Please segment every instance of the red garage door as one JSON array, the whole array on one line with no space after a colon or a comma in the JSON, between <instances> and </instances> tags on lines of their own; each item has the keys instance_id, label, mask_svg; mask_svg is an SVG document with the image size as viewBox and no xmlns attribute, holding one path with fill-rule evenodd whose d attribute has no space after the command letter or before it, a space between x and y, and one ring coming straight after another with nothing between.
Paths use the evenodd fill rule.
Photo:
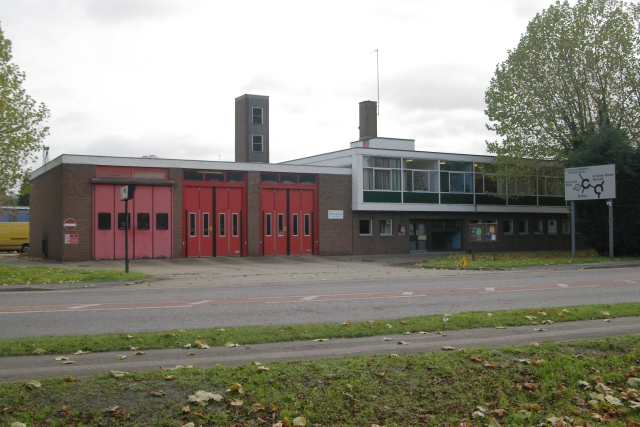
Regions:
<instances>
[{"instance_id":1,"label":"red garage door","mask_svg":"<svg viewBox=\"0 0 640 427\"><path fill-rule=\"evenodd\" d=\"M314 253L313 246L315 239L315 233L314 190L282 189L261 189L261 204L263 255L310 255Z\"/></svg>"},{"instance_id":2,"label":"red garage door","mask_svg":"<svg viewBox=\"0 0 640 427\"><path fill-rule=\"evenodd\" d=\"M169 258L173 255L171 251L172 209L171 187L165 186L142 186L138 185L134 194L134 199L129 201L128 214L130 226L128 256L133 259L148 258ZM127 218L125 214L125 203L119 199L119 189L122 185L100 184L94 186L94 220L93 225L94 259L125 259L125 238Z\"/></svg>"}]
</instances>

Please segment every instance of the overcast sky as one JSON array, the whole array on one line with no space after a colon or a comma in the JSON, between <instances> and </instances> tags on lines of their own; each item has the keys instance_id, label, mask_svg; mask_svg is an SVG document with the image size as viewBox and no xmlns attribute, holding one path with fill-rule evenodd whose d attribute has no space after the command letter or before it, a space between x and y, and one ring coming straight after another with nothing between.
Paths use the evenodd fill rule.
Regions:
<instances>
[{"instance_id":1,"label":"overcast sky","mask_svg":"<svg viewBox=\"0 0 640 427\"><path fill-rule=\"evenodd\" d=\"M515 48L530 19L550 5L552 0L361 0L287 1L121 0L0 0L0 23L6 37L13 41L13 60L27 75L25 86L30 95L50 108L50 159L65 154L132 156L155 155L162 158L234 161L234 98L246 93L270 96L271 163L347 148L358 136L358 102L377 99L376 54L371 51L379 50L380 94L379 136L415 139L417 150L459 153L486 154L485 140L496 138L485 129L484 94L497 64L507 58L508 50Z\"/></svg>"}]
</instances>

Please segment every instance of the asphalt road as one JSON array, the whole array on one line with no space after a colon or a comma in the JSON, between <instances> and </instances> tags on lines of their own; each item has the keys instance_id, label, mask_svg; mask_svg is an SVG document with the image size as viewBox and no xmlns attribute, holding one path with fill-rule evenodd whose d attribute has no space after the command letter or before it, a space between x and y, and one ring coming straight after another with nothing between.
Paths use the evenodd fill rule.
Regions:
<instances>
[{"instance_id":1,"label":"asphalt road","mask_svg":"<svg viewBox=\"0 0 640 427\"><path fill-rule=\"evenodd\" d=\"M434 314L522 308L541 308L600 303L640 302L640 269L633 267L583 269L577 266L558 268L546 267L496 272L437 270L423 269L401 264L412 258L372 259L308 257L304 259L254 259L203 261L154 261L134 263L134 269L158 275L159 279L125 286L121 284L73 287L62 290L0 293L0 338L105 333L127 333L175 329L214 328L247 325L318 323L388 319ZM88 262L71 267L107 268L112 264Z\"/></svg>"}]
</instances>

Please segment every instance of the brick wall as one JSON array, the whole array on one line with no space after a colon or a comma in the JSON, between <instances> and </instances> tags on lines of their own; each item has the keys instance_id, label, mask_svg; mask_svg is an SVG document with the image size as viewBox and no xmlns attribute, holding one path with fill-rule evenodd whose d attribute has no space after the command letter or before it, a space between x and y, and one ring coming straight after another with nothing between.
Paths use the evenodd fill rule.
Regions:
<instances>
[{"instance_id":1,"label":"brick wall","mask_svg":"<svg viewBox=\"0 0 640 427\"><path fill-rule=\"evenodd\" d=\"M347 255L353 253L353 240L351 198L352 177L349 175L328 175L320 174L318 178L319 189L318 190L319 198L318 202L319 228L319 255ZM332 219L328 220L328 210L342 210L345 218L341 220Z\"/></svg>"},{"instance_id":2,"label":"brick wall","mask_svg":"<svg viewBox=\"0 0 640 427\"><path fill-rule=\"evenodd\" d=\"M409 217L407 213L391 212L354 212L352 226L352 232L354 237L353 254L363 254L367 255L380 254L398 254L409 253ZM360 220L371 220L373 234L368 236L360 236ZM380 222L385 221L390 219L392 222L392 235L381 235L380 230ZM405 225L405 235L401 236L398 231L400 225Z\"/></svg>"},{"instance_id":3,"label":"brick wall","mask_svg":"<svg viewBox=\"0 0 640 427\"><path fill-rule=\"evenodd\" d=\"M42 247L42 240L45 239L49 242L48 257L49 259L61 261L62 257L62 245L54 242L61 242L63 238L62 227L63 218L62 217L62 167L57 167L32 180L32 189L30 195L30 256L43 258Z\"/></svg>"},{"instance_id":4,"label":"brick wall","mask_svg":"<svg viewBox=\"0 0 640 427\"><path fill-rule=\"evenodd\" d=\"M174 186L172 187L173 207L173 258L183 258L183 242L184 238L183 223L182 194L183 173L182 169L170 168L169 171L169 180L174 181Z\"/></svg>"},{"instance_id":5,"label":"brick wall","mask_svg":"<svg viewBox=\"0 0 640 427\"><path fill-rule=\"evenodd\" d=\"M260 223L261 219L260 200L260 173L250 171L248 172L247 199L247 208L248 234L247 238L248 244L248 256L261 256L261 246Z\"/></svg>"},{"instance_id":6,"label":"brick wall","mask_svg":"<svg viewBox=\"0 0 640 427\"><path fill-rule=\"evenodd\" d=\"M65 233L79 234L79 244L64 244L63 240L58 243L62 246L62 261L66 262L92 259L92 214L93 186L90 180L96 176L96 165L74 165L64 164L62 168L62 219L73 218L77 223L77 229L71 232L63 231L63 239ZM57 226L62 230L62 223ZM50 248L53 242L49 241Z\"/></svg>"},{"instance_id":7,"label":"brick wall","mask_svg":"<svg viewBox=\"0 0 640 427\"><path fill-rule=\"evenodd\" d=\"M246 97L235 101L235 162L248 162L248 123L247 113L248 109L248 100Z\"/></svg>"}]
</instances>

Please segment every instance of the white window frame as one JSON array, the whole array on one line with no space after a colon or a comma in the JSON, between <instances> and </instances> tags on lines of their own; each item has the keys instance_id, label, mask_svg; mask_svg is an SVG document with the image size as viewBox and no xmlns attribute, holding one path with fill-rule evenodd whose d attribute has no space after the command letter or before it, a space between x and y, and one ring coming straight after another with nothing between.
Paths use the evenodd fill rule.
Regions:
<instances>
[{"instance_id":1,"label":"white window frame","mask_svg":"<svg viewBox=\"0 0 640 427\"><path fill-rule=\"evenodd\" d=\"M513 235L514 233L514 227L513 220L509 219L505 219L504 221L503 219L503 227L502 227L504 236L505 235ZM505 230L504 232L504 223L507 222L510 224L510 231L506 232Z\"/></svg>"},{"instance_id":2,"label":"white window frame","mask_svg":"<svg viewBox=\"0 0 640 427\"><path fill-rule=\"evenodd\" d=\"M548 220L548 234L558 234L558 221L554 219L550 219L552 220Z\"/></svg>"},{"instance_id":3,"label":"white window frame","mask_svg":"<svg viewBox=\"0 0 640 427\"><path fill-rule=\"evenodd\" d=\"M381 220L380 221L380 236L392 236L393 234L393 223L391 219L383 219ZM383 229L383 224L384 226L384 232Z\"/></svg>"},{"instance_id":4,"label":"white window frame","mask_svg":"<svg viewBox=\"0 0 640 427\"><path fill-rule=\"evenodd\" d=\"M369 225L369 233L367 234L360 233L359 235L362 236L371 236L373 235L372 230L372 219L362 219L360 220L359 221L359 233L360 231L360 226L363 221L368 221Z\"/></svg>"},{"instance_id":5,"label":"white window frame","mask_svg":"<svg viewBox=\"0 0 640 427\"><path fill-rule=\"evenodd\" d=\"M536 219L534 224L535 226L534 234L535 234L539 235L544 234L544 221L541 219L537 220Z\"/></svg>"},{"instance_id":6,"label":"white window frame","mask_svg":"<svg viewBox=\"0 0 640 427\"><path fill-rule=\"evenodd\" d=\"M226 237L227 233L226 214L224 213L219 213L218 228L218 233L219 237Z\"/></svg>"},{"instance_id":7,"label":"white window frame","mask_svg":"<svg viewBox=\"0 0 640 427\"><path fill-rule=\"evenodd\" d=\"M252 151L255 152L264 152L264 139L263 135L258 135L252 134ZM257 150L255 149L256 143L254 139L257 137L260 138L260 150Z\"/></svg>"},{"instance_id":8,"label":"white window frame","mask_svg":"<svg viewBox=\"0 0 640 427\"><path fill-rule=\"evenodd\" d=\"M252 107L252 124L262 125L264 122L264 112L263 108L259 107ZM255 110L260 110L260 114L259 119L260 117L260 122L256 122L255 119L257 117L254 113Z\"/></svg>"},{"instance_id":9,"label":"white window frame","mask_svg":"<svg viewBox=\"0 0 640 427\"><path fill-rule=\"evenodd\" d=\"M526 219L519 219L518 222L518 234L522 235L526 235L529 234L528 224L528 220ZM523 220L524 222L525 227L525 231L521 232L520 229L520 225Z\"/></svg>"},{"instance_id":10,"label":"white window frame","mask_svg":"<svg viewBox=\"0 0 640 427\"><path fill-rule=\"evenodd\" d=\"M203 237L209 237L210 233L210 231L209 227L211 226L210 221L210 216L209 212L203 212Z\"/></svg>"}]
</instances>

